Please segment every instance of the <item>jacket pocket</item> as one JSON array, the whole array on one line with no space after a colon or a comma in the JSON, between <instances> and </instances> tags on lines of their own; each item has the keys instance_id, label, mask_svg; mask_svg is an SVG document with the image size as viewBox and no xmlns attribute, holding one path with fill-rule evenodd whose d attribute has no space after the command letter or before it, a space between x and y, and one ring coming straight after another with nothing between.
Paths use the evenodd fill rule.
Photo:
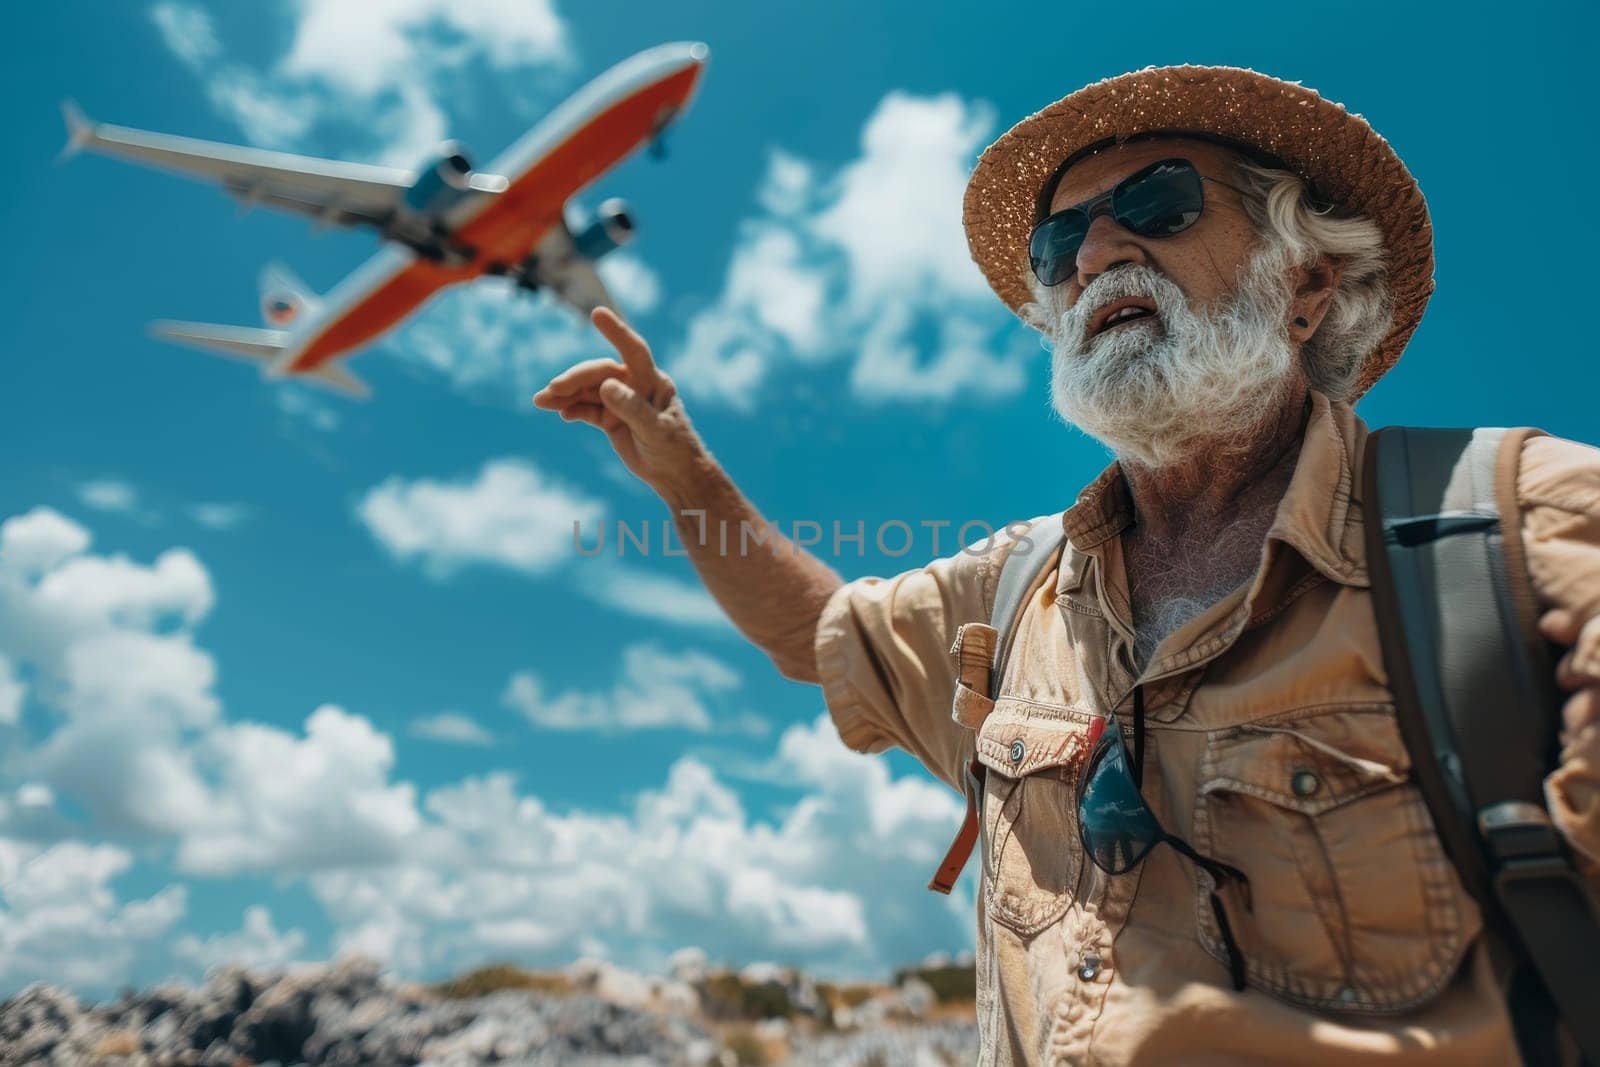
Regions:
<instances>
[{"instance_id":1,"label":"jacket pocket","mask_svg":"<svg viewBox=\"0 0 1600 1067\"><path fill-rule=\"evenodd\" d=\"M1033 936L1057 921L1066 910L1081 867L1082 850L1073 809L1078 772L1082 764L1088 720L1002 700L986 720L977 740L977 756L986 768L982 828L983 885L988 915L1020 935Z\"/></svg>"},{"instance_id":2,"label":"jacket pocket","mask_svg":"<svg viewBox=\"0 0 1600 1067\"><path fill-rule=\"evenodd\" d=\"M1200 851L1242 869L1249 878L1253 908L1230 913L1251 985L1297 1004L1333 1010L1398 1012L1428 1001L1446 985L1481 925L1477 909L1442 848L1419 790L1407 780L1411 764L1391 709L1337 709L1226 731L1209 737L1200 773L1192 844ZM1204 887L1197 895L1196 907L1202 945L1221 962L1227 958Z\"/></svg>"}]
</instances>

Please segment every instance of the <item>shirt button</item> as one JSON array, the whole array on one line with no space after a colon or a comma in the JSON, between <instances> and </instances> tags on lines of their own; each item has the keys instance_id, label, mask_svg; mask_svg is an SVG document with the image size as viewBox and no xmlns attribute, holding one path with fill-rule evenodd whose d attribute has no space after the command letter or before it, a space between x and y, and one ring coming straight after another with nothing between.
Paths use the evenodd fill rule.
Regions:
<instances>
[{"instance_id":1,"label":"shirt button","mask_svg":"<svg viewBox=\"0 0 1600 1067\"><path fill-rule=\"evenodd\" d=\"M1097 954L1091 953L1084 957L1077 971L1078 977L1085 982L1092 981L1099 973L1101 966L1101 959Z\"/></svg>"},{"instance_id":2,"label":"shirt button","mask_svg":"<svg viewBox=\"0 0 1600 1067\"><path fill-rule=\"evenodd\" d=\"M1357 992L1352 988L1347 986L1340 989L1338 993L1338 998L1341 1002L1348 1003L1354 1002L1357 998Z\"/></svg>"},{"instance_id":3,"label":"shirt button","mask_svg":"<svg viewBox=\"0 0 1600 1067\"><path fill-rule=\"evenodd\" d=\"M1025 747L1024 743L1020 738L1012 742L1009 754L1013 763L1021 763L1025 753Z\"/></svg>"},{"instance_id":4,"label":"shirt button","mask_svg":"<svg viewBox=\"0 0 1600 1067\"><path fill-rule=\"evenodd\" d=\"M1295 772L1291 780L1291 786L1294 793L1301 797L1308 797L1316 793L1320 787L1320 780L1317 775L1310 771L1303 769Z\"/></svg>"}]
</instances>

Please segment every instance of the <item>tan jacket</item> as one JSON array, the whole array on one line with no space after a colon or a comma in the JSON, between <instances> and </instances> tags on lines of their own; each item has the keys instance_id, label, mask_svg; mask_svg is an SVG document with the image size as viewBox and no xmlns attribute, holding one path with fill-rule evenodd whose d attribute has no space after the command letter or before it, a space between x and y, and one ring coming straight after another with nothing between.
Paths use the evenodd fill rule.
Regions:
<instances>
[{"instance_id":1,"label":"tan jacket","mask_svg":"<svg viewBox=\"0 0 1600 1067\"><path fill-rule=\"evenodd\" d=\"M1132 521L1131 502L1115 463L1061 517L1069 538L1063 563L1024 608L998 699L975 732L952 718L958 668L949 650L960 623L989 620L999 570L1013 541L999 536L991 552L963 551L892 579L863 578L838 589L823 611L815 646L830 714L847 746L868 753L899 745L957 791L974 750L988 770L977 850L978 1016L985 1064L1307 1063L1512 1064L1518 1057L1475 907L1441 848L1418 790L1404 779L1410 764L1396 724L1371 603L1359 501L1352 494L1367 429L1350 407L1314 393L1301 453L1253 579L1164 640L1141 675L1132 673L1129 599L1119 533ZM1143 795L1164 828L1249 875L1254 909L1229 909L1249 977L1245 992L1232 991L1203 873L1165 844L1127 874L1108 877L1084 857L1075 823L1074 790L1090 721L1112 709L1128 725L1135 681L1144 683L1147 721ZM1600 615L1600 449L1542 436L1525 444L1519 481L1528 558L1540 604ZM1591 875L1600 869L1600 727L1570 740L1546 788L1553 813ZM1600 641L1580 654L1600 666ZM924 891L910 875L901 891Z\"/></svg>"}]
</instances>

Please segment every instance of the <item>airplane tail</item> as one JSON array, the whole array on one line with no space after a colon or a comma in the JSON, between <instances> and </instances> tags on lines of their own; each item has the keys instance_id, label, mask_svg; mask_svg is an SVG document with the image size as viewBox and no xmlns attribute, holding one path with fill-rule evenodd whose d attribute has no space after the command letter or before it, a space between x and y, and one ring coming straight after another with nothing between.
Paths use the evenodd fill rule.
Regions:
<instances>
[{"instance_id":1,"label":"airplane tail","mask_svg":"<svg viewBox=\"0 0 1600 1067\"><path fill-rule=\"evenodd\" d=\"M313 318L321 306L320 298L286 266L275 261L263 266L258 282L262 319L268 327L292 330L298 325Z\"/></svg>"},{"instance_id":2,"label":"airplane tail","mask_svg":"<svg viewBox=\"0 0 1600 1067\"><path fill-rule=\"evenodd\" d=\"M152 336L197 348L210 354L260 363L269 373L275 359L289 347L291 335L289 331L189 322L163 320L150 324ZM370 387L337 364L329 361L310 371L292 373L291 377L360 399L371 396Z\"/></svg>"}]
</instances>

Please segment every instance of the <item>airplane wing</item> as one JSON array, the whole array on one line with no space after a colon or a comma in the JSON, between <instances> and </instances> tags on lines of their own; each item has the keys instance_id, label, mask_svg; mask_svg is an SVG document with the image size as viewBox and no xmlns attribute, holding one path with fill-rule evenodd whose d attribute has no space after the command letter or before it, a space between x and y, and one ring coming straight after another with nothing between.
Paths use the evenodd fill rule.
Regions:
<instances>
[{"instance_id":1,"label":"airplane wing","mask_svg":"<svg viewBox=\"0 0 1600 1067\"><path fill-rule=\"evenodd\" d=\"M524 281L538 288L547 288L586 316L597 306L616 307L614 300L597 273L595 261L581 255L575 247L572 235L565 223L561 222L549 228L536 247L533 258L524 270Z\"/></svg>"},{"instance_id":2,"label":"airplane wing","mask_svg":"<svg viewBox=\"0 0 1600 1067\"><path fill-rule=\"evenodd\" d=\"M417 179L415 174L400 169L307 157L148 132L90 121L71 101L62 105L69 132L68 153L85 148L215 182L246 205L264 204L311 217L322 224L385 226L393 217L403 197ZM469 178L486 193L503 190L505 180L492 175L473 173Z\"/></svg>"}]
</instances>

